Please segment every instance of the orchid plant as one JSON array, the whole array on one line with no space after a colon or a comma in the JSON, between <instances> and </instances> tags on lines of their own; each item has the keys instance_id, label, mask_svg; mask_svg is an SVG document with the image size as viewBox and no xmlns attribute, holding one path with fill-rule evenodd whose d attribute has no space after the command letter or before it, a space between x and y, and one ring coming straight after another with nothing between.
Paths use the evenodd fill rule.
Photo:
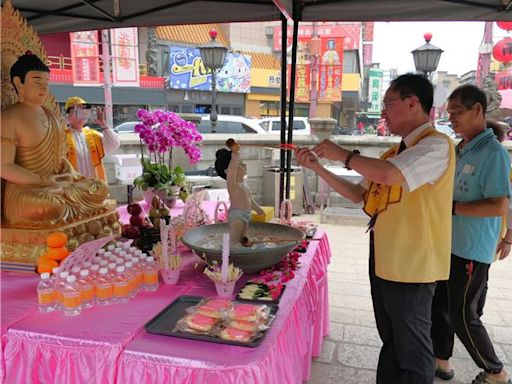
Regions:
<instances>
[{"instance_id":1,"label":"orchid plant","mask_svg":"<svg viewBox=\"0 0 512 384\"><path fill-rule=\"evenodd\" d=\"M135 132L138 133L141 145L142 165L142 174L134 180L134 185L146 190L151 187L156 191L161 191L173 198L175 193L173 186L179 187L178 196L183 200L187 198L186 185L186 180L183 168L179 167L172 168L172 160L173 148L182 147L191 164L197 163L201 157L201 152L198 146L202 139L194 123L182 119L178 114L168 111L157 110L150 112L144 109L139 109L137 113L140 123L135 126ZM143 150L143 144L147 149L149 155L146 159Z\"/></svg>"}]
</instances>

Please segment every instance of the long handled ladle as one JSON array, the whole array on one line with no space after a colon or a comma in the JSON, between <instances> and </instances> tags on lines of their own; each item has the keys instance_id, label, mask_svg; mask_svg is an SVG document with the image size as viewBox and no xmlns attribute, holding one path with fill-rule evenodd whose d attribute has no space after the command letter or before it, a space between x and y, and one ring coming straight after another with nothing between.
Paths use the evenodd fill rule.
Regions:
<instances>
[{"instance_id":1,"label":"long handled ladle","mask_svg":"<svg viewBox=\"0 0 512 384\"><path fill-rule=\"evenodd\" d=\"M250 240L248 237L244 236L241 240L241 244L246 247L250 247L254 244L263 243L281 243L296 242L296 243L300 242L304 240L309 241L320 241L321 239L312 238L310 239L280 239L258 240Z\"/></svg>"}]
</instances>

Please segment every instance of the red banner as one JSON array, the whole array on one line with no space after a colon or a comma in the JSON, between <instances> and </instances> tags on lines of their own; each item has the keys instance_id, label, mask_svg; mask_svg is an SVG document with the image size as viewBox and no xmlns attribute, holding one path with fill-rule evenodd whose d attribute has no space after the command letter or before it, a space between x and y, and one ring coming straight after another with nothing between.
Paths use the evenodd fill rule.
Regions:
<instances>
[{"instance_id":1,"label":"red banner","mask_svg":"<svg viewBox=\"0 0 512 384\"><path fill-rule=\"evenodd\" d=\"M319 69L318 92L318 101L341 101L342 89L341 90L342 80L343 48L343 38L322 38L321 41L321 56Z\"/></svg>"},{"instance_id":2,"label":"red banner","mask_svg":"<svg viewBox=\"0 0 512 384\"><path fill-rule=\"evenodd\" d=\"M512 68L511 68L506 69L506 70L498 72L495 73L495 81L497 85L499 90L503 90L512 89Z\"/></svg>"},{"instance_id":3,"label":"red banner","mask_svg":"<svg viewBox=\"0 0 512 384\"><path fill-rule=\"evenodd\" d=\"M70 32L71 55L73 72L73 83L76 85L96 85L100 84L99 46L98 45L98 31L94 31Z\"/></svg>"},{"instance_id":4,"label":"red banner","mask_svg":"<svg viewBox=\"0 0 512 384\"><path fill-rule=\"evenodd\" d=\"M119 86L126 86L139 87L140 85L139 65L138 56L138 35L137 28L118 28L114 29L111 29L112 53L113 84Z\"/></svg>"}]
</instances>

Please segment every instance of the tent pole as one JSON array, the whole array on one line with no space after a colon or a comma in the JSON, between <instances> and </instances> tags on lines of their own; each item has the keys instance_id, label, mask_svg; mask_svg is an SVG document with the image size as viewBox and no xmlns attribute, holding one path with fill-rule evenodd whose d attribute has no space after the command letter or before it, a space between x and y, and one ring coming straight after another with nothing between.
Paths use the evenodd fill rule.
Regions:
<instances>
[{"instance_id":1,"label":"tent pole","mask_svg":"<svg viewBox=\"0 0 512 384\"><path fill-rule=\"evenodd\" d=\"M298 43L298 34L299 22L296 18L293 25L293 39L291 57L290 84L290 96L288 117L287 134L288 134L287 141L288 144L292 144L293 138L293 128L294 106L296 76L297 49ZM287 149L286 154L286 194L285 192L286 199L290 199L290 177L291 167L292 151Z\"/></svg>"},{"instance_id":2,"label":"tent pole","mask_svg":"<svg viewBox=\"0 0 512 384\"><path fill-rule=\"evenodd\" d=\"M282 32L281 45L281 87L280 110L281 131L280 134L280 144L286 144L286 122L285 115L286 117L287 83L287 31L288 33L287 24L287 18L281 13L281 28ZM282 149L280 151L280 162L279 171L280 175L279 182L279 203L278 210L284 198L284 183L285 179L284 175L286 150Z\"/></svg>"}]
</instances>

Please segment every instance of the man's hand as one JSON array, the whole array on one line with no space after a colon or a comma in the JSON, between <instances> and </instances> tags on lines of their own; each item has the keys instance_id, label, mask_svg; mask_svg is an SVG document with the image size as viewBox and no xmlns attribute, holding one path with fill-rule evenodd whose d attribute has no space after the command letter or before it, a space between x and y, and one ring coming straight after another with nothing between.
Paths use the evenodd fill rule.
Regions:
<instances>
[{"instance_id":1,"label":"man's hand","mask_svg":"<svg viewBox=\"0 0 512 384\"><path fill-rule=\"evenodd\" d=\"M260 216L264 216L265 215L265 211L260 207L258 206L254 208L255 212Z\"/></svg>"},{"instance_id":2,"label":"man's hand","mask_svg":"<svg viewBox=\"0 0 512 384\"><path fill-rule=\"evenodd\" d=\"M499 244L497 248L496 253L498 254L499 260L503 260L509 256L511 248L511 244L502 239Z\"/></svg>"},{"instance_id":3,"label":"man's hand","mask_svg":"<svg viewBox=\"0 0 512 384\"><path fill-rule=\"evenodd\" d=\"M104 109L98 106L97 106L93 108L96 112L96 118L94 122L94 123L99 125L104 129L109 129L109 127L107 123L106 124Z\"/></svg>"},{"instance_id":4,"label":"man's hand","mask_svg":"<svg viewBox=\"0 0 512 384\"><path fill-rule=\"evenodd\" d=\"M344 162L350 151L343 148L333 142L329 140L323 140L321 143L313 147L312 151L316 153L318 157L323 158L334 161L339 161Z\"/></svg>"},{"instance_id":5,"label":"man's hand","mask_svg":"<svg viewBox=\"0 0 512 384\"><path fill-rule=\"evenodd\" d=\"M294 150L296 155L297 161L300 165L310 169L315 170L321 167L320 163L319 163L317 155L311 149L307 148L298 148Z\"/></svg>"}]
</instances>

